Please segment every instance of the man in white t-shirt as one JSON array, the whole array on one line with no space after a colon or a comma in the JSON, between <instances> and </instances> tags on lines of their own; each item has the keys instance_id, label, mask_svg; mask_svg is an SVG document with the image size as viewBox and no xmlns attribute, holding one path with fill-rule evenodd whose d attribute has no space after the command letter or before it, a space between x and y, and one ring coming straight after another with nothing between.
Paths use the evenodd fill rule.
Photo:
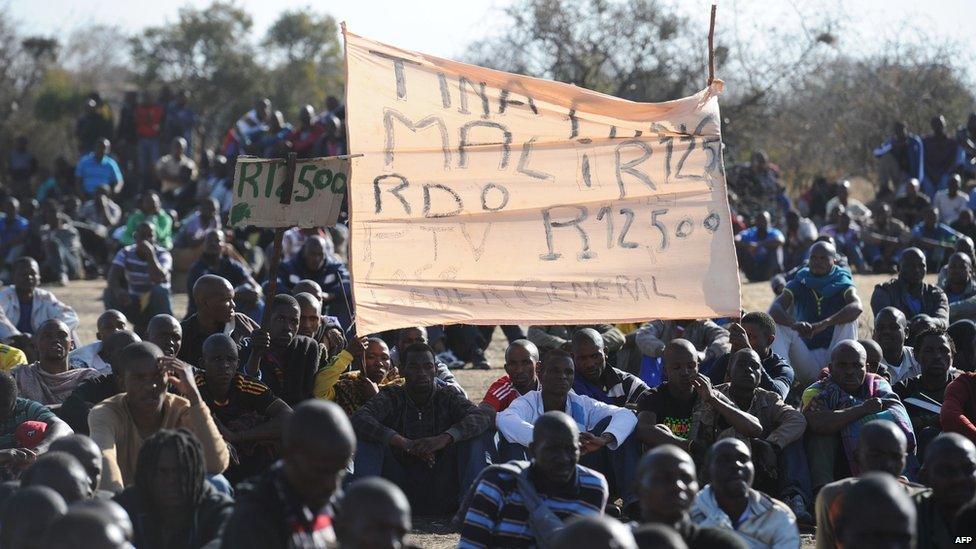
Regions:
<instances>
[{"instance_id":1,"label":"man in white t-shirt","mask_svg":"<svg viewBox=\"0 0 976 549\"><path fill-rule=\"evenodd\" d=\"M907 337L907 319L902 311L894 307L885 307L876 314L873 337L874 341L878 343L882 350L882 357L881 364L887 368L890 376L890 384L894 385L903 379L910 378L921 374L921 367L915 358L913 348L905 345Z\"/></svg>"},{"instance_id":2,"label":"man in white t-shirt","mask_svg":"<svg viewBox=\"0 0 976 549\"><path fill-rule=\"evenodd\" d=\"M949 177L947 188L939 191L934 195L933 206L937 207L940 213L940 222L950 224L956 221L961 211L968 208L969 198L967 195L960 191L961 179L958 174L954 174Z\"/></svg>"}]
</instances>

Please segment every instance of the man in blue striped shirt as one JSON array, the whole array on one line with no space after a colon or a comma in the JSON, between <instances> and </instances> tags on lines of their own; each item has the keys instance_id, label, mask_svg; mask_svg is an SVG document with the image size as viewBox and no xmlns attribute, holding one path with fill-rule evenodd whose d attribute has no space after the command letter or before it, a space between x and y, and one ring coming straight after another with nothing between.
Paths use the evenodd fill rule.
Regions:
<instances>
[{"instance_id":1,"label":"man in blue striped shirt","mask_svg":"<svg viewBox=\"0 0 976 549\"><path fill-rule=\"evenodd\" d=\"M540 416L534 425L532 442L528 448L534 459L529 463L516 461L502 466L495 466L486 470L475 488L461 528L459 548L510 547L531 547L536 545L536 537L547 533L534 530L530 517L532 510L519 486L518 475L526 475L541 505L564 522L573 517L601 515L608 499L608 485L602 474L578 464L580 454L579 431L575 421L563 412L551 411Z\"/></svg>"}]
</instances>

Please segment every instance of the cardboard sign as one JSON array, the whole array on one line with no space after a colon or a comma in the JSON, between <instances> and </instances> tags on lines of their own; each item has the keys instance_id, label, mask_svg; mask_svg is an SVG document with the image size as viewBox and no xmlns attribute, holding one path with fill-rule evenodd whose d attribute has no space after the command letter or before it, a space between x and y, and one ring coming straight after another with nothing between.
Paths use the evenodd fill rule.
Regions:
<instances>
[{"instance_id":1,"label":"cardboard sign","mask_svg":"<svg viewBox=\"0 0 976 549\"><path fill-rule=\"evenodd\" d=\"M354 163L350 185L351 215L351 268L359 334L406 326L460 323L487 324L574 324L713 317L739 314L739 286L722 159L718 100L720 81L690 97L660 104L634 103L565 84L495 71L394 48L346 32L347 82L347 126L350 150L365 154Z\"/></svg>"},{"instance_id":2,"label":"cardboard sign","mask_svg":"<svg viewBox=\"0 0 976 549\"><path fill-rule=\"evenodd\" d=\"M296 161L295 174L290 204L281 204L281 194L286 174L286 161L282 159L265 159L241 156L237 161L234 178L233 203L230 213L230 224L234 227L252 226L273 228L298 226L303 228L335 225L348 184L350 160L343 157L302 159Z\"/></svg>"}]
</instances>

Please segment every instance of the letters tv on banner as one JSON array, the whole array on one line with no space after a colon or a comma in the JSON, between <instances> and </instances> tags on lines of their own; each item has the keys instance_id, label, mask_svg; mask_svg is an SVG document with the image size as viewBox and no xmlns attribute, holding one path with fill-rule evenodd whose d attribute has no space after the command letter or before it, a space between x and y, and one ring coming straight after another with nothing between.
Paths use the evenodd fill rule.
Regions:
<instances>
[{"instance_id":1,"label":"letters tv on banner","mask_svg":"<svg viewBox=\"0 0 976 549\"><path fill-rule=\"evenodd\" d=\"M351 150L366 155L353 163L350 185L351 215L351 266L359 332L368 333L404 326L461 323L575 324L739 315L739 287L722 160L718 100L722 82L682 100L653 104L626 101L565 84L495 71L394 48L346 32L348 137Z\"/></svg>"},{"instance_id":2,"label":"letters tv on banner","mask_svg":"<svg viewBox=\"0 0 976 549\"><path fill-rule=\"evenodd\" d=\"M344 199L349 177L349 158L317 158L297 160L290 204L281 204L281 194L287 171L285 159L265 159L249 157L239 157L236 164L230 216L230 224L234 227L256 226L273 228L298 226L305 228L335 225Z\"/></svg>"}]
</instances>

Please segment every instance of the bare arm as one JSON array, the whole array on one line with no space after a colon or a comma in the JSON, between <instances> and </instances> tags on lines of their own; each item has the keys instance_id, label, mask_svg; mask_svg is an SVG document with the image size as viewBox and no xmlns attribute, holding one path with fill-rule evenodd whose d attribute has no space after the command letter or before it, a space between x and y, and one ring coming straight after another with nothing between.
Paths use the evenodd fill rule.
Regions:
<instances>
[{"instance_id":1,"label":"bare arm","mask_svg":"<svg viewBox=\"0 0 976 549\"><path fill-rule=\"evenodd\" d=\"M46 452L53 441L59 438L75 433L69 425L59 418L55 417L46 421L47 427L44 438L34 449L39 453Z\"/></svg>"},{"instance_id":2,"label":"bare arm","mask_svg":"<svg viewBox=\"0 0 976 549\"><path fill-rule=\"evenodd\" d=\"M671 433L657 424L657 418L655 413L651 411L641 411L638 416L638 422L634 433L641 442L650 447L656 447L662 445L669 444L674 445L687 451L690 451L690 440L686 440L676 436Z\"/></svg>"},{"instance_id":3,"label":"bare arm","mask_svg":"<svg viewBox=\"0 0 976 549\"><path fill-rule=\"evenodd\" d=\"M787 327L792 328L796 322L794 318L788 312L793 303L793 297L790 292L784 291L781 295L776 298L769 309L769 313L776 323Z\"/></svg>"},{"instance_id":4,"label":"bare arm","mask_svg":"<svg viewBox=\"0 0 976 549\"><path fill-rule=\"evenodd\" d=\"M283 423L292 411L291 407L281 399L277 399L265 410L264 415L268 416L269 420L255 426L250 429L236 433L233 443L245 442L268 441L278 440L281 435Z\"/></svg>"},{"instance_id":5,"label":"bare arm","mask_svg":"<svg viewBox=\"0 0 976 549\"><path fill-rule=\"evenodd\" d=\"M814 331L819 331L828 327L851 322L856 321L863 311L863 306L861 301L854 288L849 288L845 294L846 305L833 315L814 324Z\"/></svg>"}]
</instances>

